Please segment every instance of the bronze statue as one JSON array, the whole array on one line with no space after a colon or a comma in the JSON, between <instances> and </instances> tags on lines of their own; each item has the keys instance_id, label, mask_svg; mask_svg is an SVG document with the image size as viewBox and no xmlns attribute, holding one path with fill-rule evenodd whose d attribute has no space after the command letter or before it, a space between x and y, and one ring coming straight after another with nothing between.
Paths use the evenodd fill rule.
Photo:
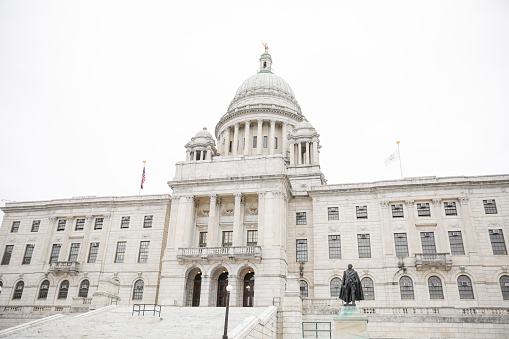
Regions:
<instances>
[{"instance_id":1,"label":"bronze statue","mask_svg":"<svg viewBox=\"0 0 509 339\"><path fill-rule=\"evenodd\" d=\"M348 269L344 273L339 298L346 302L345 306L356 306L355 301L358 300L364 300L363 290L361 284L359 277L356 271L352 268L352 264L348 264ZM352 302L352 304L349 303Z\"/></svg>"}]
</instances>

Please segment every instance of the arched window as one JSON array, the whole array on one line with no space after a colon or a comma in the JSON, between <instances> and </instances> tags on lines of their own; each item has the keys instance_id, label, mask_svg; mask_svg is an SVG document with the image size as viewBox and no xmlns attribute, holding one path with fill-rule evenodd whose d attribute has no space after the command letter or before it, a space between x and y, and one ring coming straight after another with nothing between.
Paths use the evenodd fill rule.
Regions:
<instances>
[{"instance_id":1,"label":"arched window","mask_svg":"<svg viewBox=\"0 0 509 339\"><path fill-rule=\"evenodd\" d=\"M4 282L0 281L0 295L3 287L3 283Z\"/></svg>"},{"instance_id":2,"label":"arched window","mask_svg":"<svg viewBox=\"0 0 509 339\"><path fill-rule=\"evenodd\" d=\"M301 297L308 297L308 283L304 280L300 280L300 293Z\"/></svg>"},{"instance_id":3,"label":"arched window","mask_svg":"<svg viewBox=\"0 0 509 339\"><path fill-rule=\"evenodd\" d=\"M13 296L13 300L17 299L21 299L23 293L24 287L24 282L22 281L20 281L16 284Z\"/></svg>"},{"instance_id":4,"label":"arched window","mask_svg":"<svg viewBox=\"0 0 509 339\"><path fill-rule=\"evenodd\" d=\"M430 299L444 299L443 294L443 290L442 286L441 279L435 276L433 276L428 279L428 285L430 297Z\"/></svg>"},{"instance_id":5,"label":"arched window","mask_svg":"<svg viewBox=\"0 0 509 339\"><path fill-rule=\"evenodd\" d=\"M133 290L133 300L142 300L143 298L144 285L144 281L141 279L140 279L135 282Z\"/></svg>"},{"instance_id":6,"label":"arched window","mask_svg":"<svg viewBox=\"0 0 509 339\"><path fill-rule=\"evenodd\" d=\"M338 298L340 294L341 284L341 279L336 277L330 281L330 293L332 298Z\"/></svg>"},{"instance_id":7,"label":"arched window","mask_svg":"<svg viewBox=\"0 0 509 339\"><path fill-rule=\"evenodd\" d=\"M464 275L460 275L457 280L460 298L461 299L474 299L473 290L473 288L471 280L468 276Z\"/></svg>"},{"instance_id":8,"label":"arched window","mask_svg":"<svg viewBox=\"0 0 509 339\"><path fill-rule=\"evenodd\" d=\"M65 280L61 283L58 296L58 299L66 299L68 294L69 288L69 281L67 280Z\"/></svg>"},{"instance_id":9,"label":"arched window","mask_svg":"<svg viewBox=\"0 0 509 339\"><path fill-rule=\"evenodd\" d=\"M402 300L403 299L414 299L414 296L413 283L411 278L407 276L402 276L404 277L401 277L399 282L400 286L400 291Z\"/></svg>"},{"instance_id":10,"label":"arched window","mask_svg":"<svg viewBox=\"0 0 509 339\"><path fill-rule=\"evenodd\" d=\"M364 299L367 300L373 300L375 299L374 290L374 284L372 279L368 277L366 277L361 280L361 284L363 289L364 295Z\"/></svg>"},{"instance_id":11,"label":"arched window","mask_svg":"<svg viewBox=\"0 0 509 339\"><path fill-rule=\"evenodd\" d=\"M503 276L501 276L499 280L502 293L504 301L505 300L509 300L509 276L505 275Z\"/></svg>"},{"instance_id":12,"label":"arched window","mask_svg":"<svg viewBox=\"0 0 509 339\"><path fill-rule=\"evenodd\" d=\"M89 281L85 279L81 282L79 290L79 297L87 298L88 296L89 285Z\"/></svg>"},{"instance_id":13,"label":"arched window","mask_svg":"<svg viewBox=\"0 0 509 339\"><path fill-rule=\"evenodd\" d=\"M49 288L49 284L50 286L49 280L45 280L41 283L39 291L38 299L46 299L48 294Z\"/></svg>"}]
</instances>

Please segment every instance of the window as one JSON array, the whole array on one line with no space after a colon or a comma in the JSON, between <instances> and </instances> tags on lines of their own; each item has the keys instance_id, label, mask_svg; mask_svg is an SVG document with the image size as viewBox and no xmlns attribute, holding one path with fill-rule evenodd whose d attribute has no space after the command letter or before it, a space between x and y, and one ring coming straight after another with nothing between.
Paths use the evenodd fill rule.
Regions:
<instances>
[{"instance_id":1,"label":"window","mask_svg":"<svg viewBox=\"0 0 509 339\"><path fill-rule=\"evenodd\" d=\"M448 233L449 237L451 252L452 255L464 255L464 248L462 239L462 235L460 231L449 231Z\"/></svg>"},{"instance_id":2,"label":"window","mask_svg":"<svg viewBox=\"0 0 509 339\"><path fill-rule=\"evenodd\" d=\"M395 233L394 236L395 243L396 255L398 257L407 257L409 256L407 239L407 234L405 233Z\"/></svg>"},{"instance_id":3,"label":"window","mask_svg":"<svg viewBox=\"0 0 509 339\"><path fill-rule=\"evenodd\" d=\"M69 281L67 280L65 280L61 283L58 295L58 299L66 299L68 294L69 288Z\"/></svg>"},{"instance_id":4,"label":"window","mask_svg":"<svg viewBox=\"0 0 509 339\"><path fill-rule=\"evenodd\" d=\"M57 231L64 231L65 229L66 224L66 220L64 219L59 219L58 222L57 227Z\"/></svg>"},{"instance_id":5,"label":"window","mask_svg":"<svg viewBox=\"0 0 509 339\"><path fill-rule=\"evenodd\" d=\"M502 294L503 296L503 300L509 300L509 276L507 275L502 275L499 280Z\"/></svg>"},{"instance_id":6,"label":"window","mask_svg":"<svg viewBox=\"0 0 509 339\"><path fill-rule=\"evenodd\" d=\"M20 221L13 221L11 229L11 233L17 233L19 231Z\"/></svg>"},{"instance_id":7,"label":"window","mask_svg":"<svg viewBox=\"0 0 509 339\"><path fill-rule=\"evenodd\" d=\"M4 282L0 281L0 293L1 295L1 291L3 287L3 283Z\"/></svg>"},{"instance_id":8,"label":"window","mask_svg":"<svg viewBox=\"0 0 509 339\"><path fill-rule=\"evenodd\" d=\"M256 246L257 244L258 237L257 230L248 230L247 233L247 246Z\"/></svg>"},{"instance_id":9,"label":"window","mask_svg":"<svg viewBox=\"0 0 509 339\"><path fill-rule=\"evenodd\" d=\"M48 295L49 287L49 280L45 280L41 283L38 296L38 299L46 299Z\"/></svg>"},{"instance_id":10,"label":"window","mask_svg":"<svg viewBox=\"0 0 509 339\"><path fill-rule=\"evenodd\" d=\"M430 216L430 208L429 203L417 203L417 206L418 216Z\"/></svg>"},{"instance_id":11,"label":"window","mask_svg":"<svg viewBox=\"0 0 509 339\"><path fill-rule=\"evenodd\" d=\"M393 204L392 206L391 204L392 216L394 218L403 218L404 216L403 208L403 204Z\"/></svg>"},{"instance_id":12,"label":"window","mask_svg":"<svg viewBox=\"0 0 509 339\"><path fill-rule=\"evenodd\" d=\"M207 232L200 232L199 237L199 247L206 247L207 245Z\"/></svg>"},{"instance_id":13,"label":"window","mask_svg":"<svg viewBox=\"0 0 509 339\"><path fill-rule=\"evenodd\" d=\"M484 206L485 214L497 214L497 211L496 204L495 200L483 200Z\"/></svg>"},{"instance_id":14,"label":"window","mask_svg":"<svg viewBox=\"0 0 509 339\"><path fill-rule=\"evenodd\" d=\"M141 279L140 279L135 282L133 290L133 300L142 300L143 298L144 285L144 281Z\"/></svg>"},{"instance_id":15,"label":"window","mask_svg":"<svg viewBox=\"0 0 509 339\"><path fill-rule=\"evenodd\" d=\"M265 136L263 138L263 147L266 148L268 147L268 138L269 137Z\"/></svg>"},{"instance_id":16,"label":"window","mask_svg":"<svg viewBox=\"0 0 509 339\"><path fill-rule=\"evenodd\" d=\"M457 215L457 211L456 204L455 202L444 202L444 206L445 214L446 216Z\"/></svg>"},{"instance_id":17,"label":"window","mask_svg":"<svg viewBox=\"0 0 509 339\"><path fill-rule=\"evenodd\" d=\"M361 285L363 289L364 297L365 300L373 300L375 299L374 292L374 284L372 279L368 277L366 277L361 279Z\"/></svg>"},{"instance_id":18,"label":"window","mask_svg":"<svg viewBox=\"0 0 509 339\"><path fill-rule=\"evenodd\" d=\"M276 137L274 137L274 149L277 149L278 147L278 138Z\"/></svg>"},{"instance_id":19,"label":"window","mask_svg":"<svg viewBox=\"0 0 509 339\"><path fill-rule=\"evenodd\" d=\"M122 216L121 223L121 228L129 228L130 218L130 216L124 216L123 218Z\"/></svg>"},{"instance_id":20,"label":"window","mask_svg":"<svg viewBox=\"0 0 509 339\"><path fill-rule=\"evenodd\" d=\"M148 261L148 257L150 241L141 241L140 244L139 255L138 259L138 263L145 263Z\"/></svg>"},{"instance_id":21,"label":"window","mask_svg":"<svg viewBox=\"0 0 509 339\"><path fill-rule=\"evenodd\" d=\"M71 243L71 246L68 261L73 262L77 261L78 259L79 252L81 243Z\"/></svg>"},{"instance_id":22,"label":"window","mask_svg":"<svg viewBox=\"0 0 509 339\"><path fill-rule=\"evenodd\" d=\"M436 252L435 242L434 237L434 233L432 232L420 232L421 236L422 250L424 254L435 254Z\"/></svg>"},{"instance_id":23,"label":"window","mask_svg":"<svg viewBox=\"0 0 509 339\"><path fill-rule=\"evenodd\" d=\"M6 245L4 253L2 260L2 265L9 265L13 250L14 245Z\"/></svg>"},{"instance_id":24,"label":"window","mask_svg":"<svg viewBox=\"0 0 509 339\"><path fill-rule=\"evenodd\" d=\"M253 136L253 148L257 148L257 136Z\"/></svg>"},{"instance_id":25,"label":"window","mask_svg":"<svg viewBox=\"0 0 509 339\"><path fill-rule=\"evenodd\" d=\"M38 232L40 225L41 220L34 220L32 224L31 232Z\"/></svg>"},{"instance_id":26,"label":"window","mask_svg":"<svg viewBox=\"0 0 509 339\"><path fill-rule=\"evenodd\" d=\"M79 218L81 219L76 219L75 230L78 231L84 230L85 220L86 219Z\"/></svg>"},{"instance_id":27,"label":"window","mask_svg":"<svg viewBox=\"0 0 509 339\"><path fill-rule=\"evenodd\" d=\"M233 141L229 141L229 152L232 152L233 145Z\"/></svg>"},{"instance_id":28,"label":"window","mask_svg":"<svg viewBox=\"0 0 509 339\"><path fill-rule=\"evenodd\" d=\"M104 218L96 218L95 221L94 229L97 230L101 230L103 228Z\"/></svg>"},{"instance_id":29,"label":"window","mask_svg":"<svg viewBox=\"0 0 509 339\"><path fill-rule=\"evenodd\" d=\"M89 254L87 262L90 263L95 263L98 255L99 243L100 242L92 242L94 243L90 243L90 247Z\"/></svg>"},{"instance_id":30,"label":"window","mask_svg":"<svg viewBox=\"0 0 509 339\"><path fill-rule=\"evenodd\" d=\"M329 207L328 210L328 220L339 220L339 208L337 207Z\"/></svg>"},{"instance_id":31,"label":"window","mask_svg":"<svg viewBox=\"0 0 509 339\"><path fill-rule=\"evenodd\" d=\"M307 250L307 239L297 239L296 242L296 261L299 262L306 262L308 261Z\"/></svg>"},{"instance_id":32,"label":"window","mask_svg":"<svg viewBox=\"0 0 509 339\"><path fill-rule=\"evenodd\" d=\"M24 288L24 282L22 281L20 281L16 284L12 300L21 299L22 297L23 292Z\"/></svg>"},{"instance_id":33,"label":"window","mask_svg":"<svg viewBox=\"0 0 509 339\"><path fill-rule=\"evenodd\" d=\"M223 231L222 244L223 247L231 247L232 245L233 231Z\"/></svg>"},{"instance_id":34,"label":"window","mask_svg":"<svg viewBox=\"0 0 509 339\"><path fill-rule=\"evenodd\" d=\"M126 241L119 241L118 243L117 241L117 246L115 258L115 263L123 263L124 261L125 254L126 250Z\"/></svg>"},{"instance_id":35,"label":"window","mask_svg":"<svg viewBox=\"0 0 509 339\"><path fill-rule=\"evenodd\" d=\"M340 294L341 286L341 279L337 277L334 277L330 282L330 292L331 298L338 298Z\"/></svg>"},{"instance_id":36,"label":"window","mask_svg":"<svg viewBox=\"0 0 509 339\"><path fill-rule=\"evenodd\" d=\"M461 299L474 299L473 290L473 288L471 280L468 276L464 275L460 275L457 280L460 298Z\"/></svg>"},{"instance_id":37,"label":"window","mask_svg":"<svg viewBox=\"0 0 509 339\"><path fill-rule=\"evenodd\" d=\"M358 239L358 246L359 258L370 258L371 256L370 243L370 235L368 234L359 234L357 235Z\"/></svg>"},{"instance_id":38,"label":"window","mask_svg":"<svg viewBox=\"0 0 509 339\"><path fill-rule=\"evenodd\" d=\"M444 299L443 294L443 290L442 286L441 279L435 276L433 276L428 279L428 285L430 297L430 299Z\"/></svg>"},{"instance_id":39,"label":"window","mask_svg":"<svg viewBox=\"0 0 509 339\"><path fill-rule=\"evenodd\" d=\"M341 258L341 250L340 235L330 235L328 236L329 246L329 257L330 259L337 258Z\"/></svg>"},{"instance_id":40,"label":"window","mask_svg":"<svg viewBox=\"0 0 509 339\"><path fill-rule=\"evenodd\" d=\"M306 225L307 223L306 216L306 212L296 212L296 224L299 225Z\"/></svg>"},{"instance_id":41,"label":"window","mask_svg":"<svg viewBox=\"0 0 509 339\"><path fill-rule=\"evenodd\" d=\"M31 259L33 254L34 246L36 245L32 244L27 244L26 247L24 256L22 264L29 264L31 263Z\"/></svg>"},{"instance_id":42,"label":"window","mask_svg":"<svg viewBox=\"0 0 509 339\"><path fill-rule=\"evenodd\" d=\"M308 283L304 280L300 280L300 293L301 297L308 297Z\"/></svg>"},{"instance_id":43,"label":"window","mask_svg":"<svg viewBox=\"0 0 509 339\"><path fill-rule=\"evenodd\" d=\"M152 215L148 215L150 216L145 216L144 219L144 223L143 227L146 228L150 228L152 227L153 217Z\"/></svg>"},{"instance_id":44,"label":"window","mask_svg":"<svg viewBox=\"0 0 509 339\"><path fill-rule=\"evenodd\" d=\"M356 213L357 219L367 219L368 217L367 210L367 206L356 206Z\"/></svg>"},{"instance_id":45,"label":"window","mask_svg":"<svg viewBox=\"0 0 509 339\"><path fill-rule=\"evenodd\" d=\"M52 249L52 250L50 258L50 264L57 262L58 260L61 247L61 244L53 244Z\"/></svg>"},{"instance_id":46,"label":"window","mask_svg":"<svg viewBox=\"0 0 509 339\"><path fill-rule=\"evenodd\" d=\"M411 278L407 276L402 276L399 281L401 298L404 299L414 299L414 293L412 280Z\"/></svg>"},{"instance_id":47,"label":"window","mask_svg":"<svg viewBox=\"0 0 509 339\"><path fill-rule=\"evenodd\" d=\"M79 288L79 292L78 297L86 298L88 297L89 285L89 281L85 279L85 280L82 281Z\"/></svg>"},{"instance_id":48,"label":"window","mask_svg":"<svg viewBox=\"0 0 509 339\"><path fill-rule=\"evenodd\" d=\"M507 252L503 235L502 229L491 229L493 230L489 230L489 234L491 242L493 253L495 255L505 255L508 253Z\"/></svg>"}]
</instances>

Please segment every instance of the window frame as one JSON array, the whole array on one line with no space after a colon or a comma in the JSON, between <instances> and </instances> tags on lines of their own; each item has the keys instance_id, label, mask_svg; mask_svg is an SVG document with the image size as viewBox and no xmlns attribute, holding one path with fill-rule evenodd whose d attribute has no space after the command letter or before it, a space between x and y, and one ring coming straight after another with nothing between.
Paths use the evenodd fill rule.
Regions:
<instances>
[{"instance_id":1,"label":"window frame","mask_svg":"<svg viewBox=\"0 0 509 339\"><path fill-rule=\"evenodd\" d=\"M26 244L25 251L23 258L22 265L29 265L31 262L35 246L35 244Z\"/></svg>"},{"instance_id":2,"label":"window frame","mask_svg":"<svg viewBox=\"0 0 509 339\"><path fill-rule=\"evenodd\" d=\"M370 233L365 233L361 234L357 234L358 246L358 252L359 258L371 258L371 256ZM363 239L368 239L366 240L361 240Z\"/></svg>"},{"instance_id":3,"label":"window frame","mask_svg":"<svg viewBox=\"0 0 509 339\"><path fill-rule=\"evenodd\" d=\"M364 297L365 300L375 300L374 286L374 282L372 278L370 277L363 277L361 280L361 285L363 289Z\"/></svg>"},{"instance_id":4,"label":"window frame","mask_svg":"<svg viewBox=\"0 0 509 339\"><path fill-rule=\"evenodd\" d=\"M474 297L473 288L473 284L471 278L466 275L462 274L462 275L458 276L457 281L459 295L460 299L465 299L469 300L475 299ZM461 279L462 281L459 280Z\"/></svg>"},{"instance_id":5,"label":"window frame","mask_svg":"<svg viewBox=\"0 0 509 339\"><path fill-rule=\"evenodd\" d=\"M150 246L150 241L140 241L140 244L138 258L138 263L146 263L148 262L148 258Z\"/></svg>"},{"instance_id":6,"label":"window frame","mask_svg":"<svg viewBox=\"0 0 509 339\"><path fill-rule=\"evenodd\" d=\"M340 220L339 219L339 207L328 207L328 221Z\"/></svg>"},{"instance_id":7,"label":"window frame","mask_svg":"<svg viewBox=\"0 0 509 339\"><path fill-rule=\"evenodd\" d=\"M443 287L441 279L437 276L430 276L428 279L428 287L429 295L430 299L444 299ZM434 280L433 282L431 281Z\"/></svg>"},{"instance_id":8,"label":"window frame","mask_svg":"<svg viewBox=\"0 0 509 339\"><path fill-rule=\"evenodd\" d=\"M42 281L39 287L38 298L36 299L47 299L48 293L49 293L50 281L47 279L46 279Z\"/></svg>"},{"instance_id":9,"label":"window frame","mask_svg":"<svg viewBox=\"0 0 509 339\"><path fill-rule=\"evenodd\" d=\"M14 289L12 300L21 300L23 293L25 285L23 280L21 280L17 282Z\"/></svg>"},{"instance_id":10,"label":"window frame","mask_svg":"<svg viewBox=\"0 0 509 339\"><path fill-rule=\"evenodd\" d=\"M339 298L341 290L341 285L342 281L341 278L337 277L333 277L330 281L329 285L330 295L331 298Z\"/></svg>"},{"instance_id":11,"label":"window frame","mask_svg":"<svg viewBox=\"0 0 509 339\"><path fill-rule=\"evenodd\" d=\"M436 243L434 235L434 232L420 232L421 243L422 253L425 254L437 254L436 247Z\"/></svg>"},{"instance_id":12,"label":"window frame","mask_svg":"<svg viewBox=\"0 0 509 339\"><path fill-rule=\"evenodd\" d=\"M79 254L81 246L81 243L71 243L68 259L69 262L77 262L79 258ZM73 259L75 260L70 260Z\"/></svg>"},{"instance_id":13,"label":"window frame","mask_svg":"<svg viewBox=\"0 0 509 339\"><path fill-rule=\"evenodd\" d=\"M87 259L87 263L96 263L98 255L100 243L98 242L91 242L89 248L89 254Z\"/></svg>"},{"instance_id":14,"label":"window frame","mask_svg":"<svg viewBox=\"0 0 509 339\"><path fill-rule=\"evenodd\" d=\"M31 232L38 232L40 227L41 220L33 220L32 223Z\"/></svg>"},{"instance_id":15,"label":"window frame","mask_svg":"<svg viewBox=\"0 0 509 339\"><path fill-rule=\"evenodd\" d=\"M59 261L59 258L62 245L61 243L56 243L58 244L52 244L52 247L50 255L50 259L49 264L51 264ZM56 252L55 254L55 250L57 250Z\"/></svg>"},{"instance_id":16,"label":"window frame","mask_svg":"<svg viewBox=\"0 0 509 339\"><path fill-rule=\"evenodd\" d=\"M400 295L401 299L412 300L416 299L415 298L414 288L413 285L413 281L411 277L404 275L406 276L402 276L399 280L400 291Z\"/></svg>"},{"instance_id":17,"label":"window frame","mask_svg":"<svg viewBox=\"0 0 509 339\"><path fill-rule=\"evenodd\" d=\"M491 245L493 253L493 255L507 255L507 248L505 242L505 240L502 229L489 229L488 231Z\"/></svg>"},{"instance_id":18,"label":"window frame","mask_svg":"<svg viewBox=\"0 0 509 339\"><path fill-rule=\"evenodd\" d=\"M461 231L448 231L449 242L451 251L451 255L465 255L464 245L462 237Z\"/></svg>"},{"instance_id":19,"label":"window frame","mask_svg":"<svg viewBox=\"0 0 509 339\"><path fill-rule=\"evenodd\" d=\"M307 217L306 212L296 212L296 225L307 225Z\"/></svg>"},{"instance_id":20,"label":"window frame","mask_svg":"<svg viewBox=\"0 0 509 339\"><path fill-rule=\"evenodd\" d=\"M394 233L394 241L395 245L396 257L409 257L408 240L407 233ZM402 242L398 242L397 238L398 239L404 239L404 243ZM404 255L399 255L401 254L406 254ZM404 235L404 238L403 236L399 235Z\"/></svg>"},{"instance_id":21,"label":"window frame","mask_svg":"<svg viewBox=\"0 0 509 339\"><path fill-rule=\"evenodd\" d=\"M417 213L418 217L431 217L431 214L430 203L424 202L422 203L417 203L416 205L417 209Z\"/></svg>"},{"instance_id":22,"label":"window frame","mask_svg":"<svg viewBox=\"0 0 509 339\"><path fill-rule=\"evenodd\" d=\"M18 233L19 231L20 225L20 221L16 220L17 221L13 221L12 224L11 228L10 233Z\"/></svg>"},{"instance_id":23,"label":"window frame","mask_svg":"<svg viewBox=\"0 0 509 339\"><path fill-rule=\"evenodd\" d=\"M66 224L67 220L65 219L58 219L57 222L57 232L64 231L65 231Z\"/></svg>"},{"instance_id":24,"label":"window frame","mask_svg":"<svg viewBox=\"0 0 509 339\"><path fill-rule=\"evenodd\" d=\"M121 223L120 227L121 229L125 229L129 228L130 220L130 216L122 216L121 219Z\"/></svg>"},{"instance_id":25,"label":"window frame","mask_svg":"<svg viewBox=\"0 0 509 339\"><path fill-rule=\"evenodd\" d=\"M222 232L222 247L232 247L233 245L233 231L229 230L227 230Z\"/></svg>"},{"instance_id":26,"label":"window frame","mask_svg":"<svg viewBox=\"0 0 509 339\"><path fill-rule=\"evenodd\" d=\"M56 299L67 299L70 286L69 280L66 279L61 282L58 293L58 298ZM64 285L64 283L67 283L67 285Z\"/></svg>"},{"instance_id":27,"label":"window frame","mask_svg":"<svg viewBox=\"0 0 509 339\"><path fill-rule=\"evenodd\" d=\"M300 263L301 262L308 262L308 258L307 239L296 239L296 261Z\"/></svg>"},{"instance_id":28,"label":"window frame","mask_svg":"<svg viewBox=\"0 0 509 339\"><path fill-rule=\"evenodd\" d=\"M499 278L499 282L501 290L503 300L509 300L509 275L503 275Z\"/></svg>"},{"instance_id":29,"label":"window frame","mask_svg":"<svg viewBox=\"0 0 509 339\"><path fill-rule=\"evenodd\" d=\"M77 218L76 220L75 227L75 231L83 231L85 227L85 219L83 218Z\"/></svg>"},{"instance_id":30,"label":"window frame","mask_svg":"<svg viewBox=\"0 0 509 339\"><path fill-rule=\"evenodd\" d=\"M302 298L307 298L309 295L309 285L307 281L303 279L301 279L299 280L300 286L300 294Z\"/></svg>"},{"instance_id":31,"label":"window frame","mask_svg":"<svg viewBox=\"0 0 509 339\"><path fill-rule=\"evenodd\" d=\"M199 247L207 247L207 244L208 232L200 232L199 235Z\"/></svg>"},{"instance_id":32,"label":"window frame","mask_svg":"<svg viewBox=\"0 0 509 339\"><path fill-rule=\"evenodd\" d=\"M392 218L404 218L404 211L403 204L391 204L391 212Z\"/></svg>"},{"instance_id":33,"label":"window frame","mask_svg":"<svg viewBox=\"0 0 509 339\"><path fill-rule=\"evenodd\" d=\"M457 207L456 202L452 201L444 201L444 212L446 216L456 216L458 215L457 211Z\"/></svg>"},{"instance_id":34,"label":"window frame","mask_svg":"<svg viewBox=\"0 0 509 339\"><path fill-rule=\"evenodd\" d=\"M483 200L483 203L485 214L498 214L498 212L495 199L485 199L487 200Z\"/></svg>"},{"instance_id":35,"label":"window frame","mask_svg":"<svg viewBox=\"0 0 509 339\"><path fill-rule=\"evenodd\" d=\"M102 230L104 225L104 217L96 217L95 220L94 226L94 230Z\"/></svg>"},{"instance_id":36,"label":"window frame","mask_svg":"<svg viewBox=\"0 0 509 339\"><path fill-rule=\"evenodd\" d=\"M258 244L258 230L247 230L247 240L246 242L247 246L257 246Z\"/></svg>"},{"instance_id":37,"label":"window frame","mask_svg":"<svg viewBox=\"0 0 509 339\"><path fill-rule=\"evenodd\" d=\"M341 236L339 235L328 235L329 255L329 259L341 259Z\"/></svg>"},{"instance_id":38,"label":"window frame","mask_svg":"<svg viewBox=\"0 0 509 339\"><path fill-rule=\"evenodd\" d=\"M143 217L145 218L144 219L143 228L152 228L153 224L153 215L147 215Z\"/></svg>"},{"instance_id":39,"label":"window frame","mask_svg":"<svg viewBox=\"0 0 509 339\"><path fill-rule=\"evenodd\" d=\"M1 265L9 265L11 260L14 247L14 245L5 245L4 252L2 259Z\"/></svg>"},{"instance_id":40,"label":"window frame","mask_svg":"<svg viewBox=\"0 0 509 339\"><path fill-rule=\"evenodd\" d=\"M124 263L125 259L125 255L127 246L127 241L117 241L117 243L115 257L114 263Z\"/></svg>"},{"instance_id":41,"label":"window frame","mask_svg":"<svg viewBox=\"0 0 509 339\"><path fill-rule=\"evenodd\" d=\"M88 279L83 279L85 280L82 280L79 286L78 297L84 298L88 298L88 294L90 286L90 283ZM86 286L85 284L86 281Z\"/></svg>"},{"instance_id":42,"label":"window frame","mask_svg":"<svg viewBox=\"0 0 509 339\"><path fill-rule=\"evenodd\" d=\"M367 205L358 205L360 206L356 206L356 218L359 219L368 219L368 210Z\"/></svg>"},{"instance_id":43,"label":"window frame","mask_svg":"<svg viewBox=\"0 0 509 339\"><path fill-rule=\"evenodd\" d=\"M255 148L256 150L257 146L257 136L253 136L253 144L252 148Z\"/></svg>"},{"instance_id":44,"label":"window frame","mask_svg":"<svg viewBox=\"0 0 509 339\"><path fill-rule=\"evenodd\" d=\"M144 281L143 279L139 279L137 280L136 280L133 286L133 293L132 300L143 300L144 288Z\"/></svg>"}]
</instances>

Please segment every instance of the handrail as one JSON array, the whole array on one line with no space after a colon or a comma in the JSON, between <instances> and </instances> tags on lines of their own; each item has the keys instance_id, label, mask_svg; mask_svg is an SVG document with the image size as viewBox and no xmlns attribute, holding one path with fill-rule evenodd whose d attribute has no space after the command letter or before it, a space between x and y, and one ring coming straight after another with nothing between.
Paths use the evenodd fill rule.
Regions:
<instances>
[{"instance_id":1,"label":"handrail","mask_svg":"<svg viewBox=\"0 0 509 339\"><path fill-rule=\"evenodd\" d=\"M139 317L140 313L143 313L143 317L144 316L146 311L149 312L153 312L154 317L157 311L158 314L160 318L161 310L161 306L156 304L133 304L133 306L132 317L134 314L134 312L137 312ZM152 307L152 308L147 309L147 306ZM159 308L158 310L156 309ZM143 306L143 310L142 308Z\"/></svg>"},{"instance_id":2,"label":"handrail","mask_svg":"<svg viewBox=\"0 0 509 339\"><path fill-rule=\"evenodd\" d=\"M315 332L315 337L313 338L318 338L318 332L328 332L329 334L329 338L332 338L331 322L302 322L302 334L303 338L306 338L305 334L307 334L304 332ZM328 329L318 329L318 324L328 324ZM315 329L305 329L305 324L314 324Z\"/></svg>"}]
</instances>

